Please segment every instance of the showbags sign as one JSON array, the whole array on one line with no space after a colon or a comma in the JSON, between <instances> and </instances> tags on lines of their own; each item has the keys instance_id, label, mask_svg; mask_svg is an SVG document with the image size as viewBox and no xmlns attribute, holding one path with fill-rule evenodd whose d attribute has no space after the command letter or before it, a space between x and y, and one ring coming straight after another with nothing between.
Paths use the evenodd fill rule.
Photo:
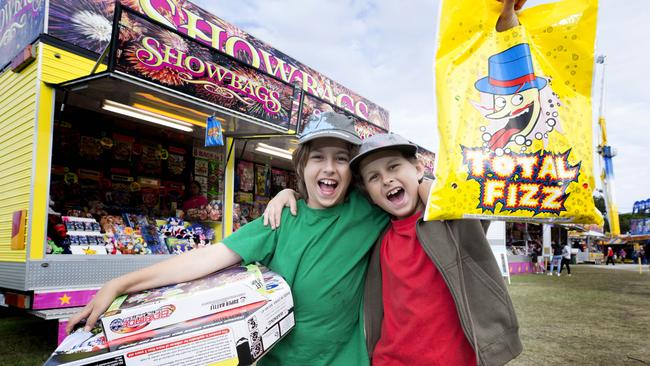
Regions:
<instances>
[{"instance_id":1,"label":"showbags sign","mask_svg":"<svg viewBox=\"0 0 650 366\"><path fill-rule=\"evenodd\" d=\"M115 70L194 96L231 110L269 122L284 128L288 128L292 103L293 87L262 73L231 58L141 17L141 16L123 9L119 23L119 35L115 49Z\"/></svg>"},{"instance_id":2,"label":"showbags sign","mask_svg":"<svg viewBox=\"0 0 650 366\"><path fill-rule=\"evenodd\" d=\"M298 84L304 91L312 94L384 129L389 128L389 115L388 111L324 75L254 37L237 27L210 13L189 1L183 0L120 0L121 4L210 48L224 53L240 61L265 74L270 75L290 84ZM100 54L109 43L115 0L50 0L48 12L48 34L61 40Z\"/></svg>"},{"instance_id":3,"label":"showbags sign","mask_svg":"<svg viewBox=\"0 0 650 366\"><path fill-rule=\"evenodd\" d=\"M439 34L440 40L436 58L438 125L441 139L436 177L425 215L426 220L455 219L472 217L551 222L601 223L603 219L594 206L592 195L594 189L592 136L591 87L596 18L596 0L563 1L530 8L520 14L521 26L499 33L494 29L502 4L489 0L474 2L460 2L444 0Z\"/></svg>"}]
</instances>

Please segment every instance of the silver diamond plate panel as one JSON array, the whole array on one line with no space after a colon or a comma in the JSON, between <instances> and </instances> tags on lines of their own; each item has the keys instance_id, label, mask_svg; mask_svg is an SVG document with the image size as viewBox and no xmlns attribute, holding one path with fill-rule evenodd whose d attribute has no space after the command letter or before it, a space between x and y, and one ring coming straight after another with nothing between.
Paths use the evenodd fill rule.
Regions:
<instances>
[{"instance_id":1,"label":"silver diamond plate panel","mask_svg":"<svg viewBox=\"0 0 650 366\"><path fill-rule=\"evenodd\" d=\"M164 255L134 256L106 256L78 257L70 255L60 255L47 260L31 261L27 262L27 276L24 290L63 289L88 288L99 287L109 280L118 276L172 257Z\"/></svg>"}]
</instances>

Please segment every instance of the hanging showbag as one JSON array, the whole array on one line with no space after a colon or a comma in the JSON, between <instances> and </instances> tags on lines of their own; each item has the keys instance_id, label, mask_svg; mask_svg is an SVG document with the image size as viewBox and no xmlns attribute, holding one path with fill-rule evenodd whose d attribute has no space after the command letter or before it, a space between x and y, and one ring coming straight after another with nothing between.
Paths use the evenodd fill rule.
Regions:
<instances>
[{"instance_id":1,"label":"hanging showbag","mask_svg":"<svg viewBox=\"0 0 650 366\"><path fill-rule=\"evenodd\" d=\"M597 8L597 0L579 0L561 1L529 8L518 14L521 25L503 32L496 32L495 27L502 5L494 0L442 0L438 47L436 58L436 86L440 143L436 174L425 214L427 220L456 219L473 217L517 221L524 220L554 222L602 223L602 217L595 207L592 196L594 189L591 92Z\"/></svg>"}]
</instances>

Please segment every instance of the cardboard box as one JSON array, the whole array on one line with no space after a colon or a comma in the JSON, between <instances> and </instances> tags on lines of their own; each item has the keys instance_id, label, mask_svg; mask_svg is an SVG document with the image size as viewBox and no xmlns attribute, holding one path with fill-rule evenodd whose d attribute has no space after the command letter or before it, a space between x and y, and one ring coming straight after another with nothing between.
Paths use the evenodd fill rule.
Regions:
<instances>
[{"instance_id":1,"label":"cardboard box","mask_svg":"<svg viewBox=\"0 0 650 366\"><path fill-rule=\"evenodd\" d=\"M249 304L266 302L263 278L259 268L255 265L232 267L197 280L149 290L138 293L123 296L116 299L101 319L102 325L108 342L122 338L139 339L141 335L169 325L181 323L193 319Z\"/></svg>"},{"instance_id":2,"label":"cardboard box","mask_svg":"<svg viewBox=\"0 0 650 366\"><path fill-rule=\"evenodd\" d=\"M57 349L46 363L46 366L65 364L70 366L81 365L136 365L140 366L181 365L249 365L256 361L292 329L294 325L293 302L289 286L280 276L263 268L262 277L264 302L251 302L224 310L217 310L209 314L165 326L129 337L124 337L111 341L106 338L100 324L91 332L79 331L70 335Z\"/></svg>"}]
</instances>

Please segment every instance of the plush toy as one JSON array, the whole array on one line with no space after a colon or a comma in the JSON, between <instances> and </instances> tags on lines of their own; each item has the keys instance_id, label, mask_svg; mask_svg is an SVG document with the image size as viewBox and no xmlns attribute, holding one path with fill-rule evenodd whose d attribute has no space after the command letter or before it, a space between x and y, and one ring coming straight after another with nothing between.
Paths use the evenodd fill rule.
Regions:
<instances>
[{"instance_id":1,"label":"plush toy","mask_svg":"<svg viewBox=\"0 0 650 366\"><path fill-rule=\"evenodd\" d=\"M104 206L102 202L97 200L93 200L88 202L88 213L95 217L101 217L107 215L109 214L104 210Z\"/></svg>"},{"instance_id":2,"label":"plush toy","mask_svg":"<svg viewBox=\"0 0 650 366\"><path fill-rule=\"evenodd\" d=\"M55 242L49 237L47 238L47 242L46 253L49 254L62 254L65 250L61 247L57 246Z\"/></svg>"}]
</instances>

